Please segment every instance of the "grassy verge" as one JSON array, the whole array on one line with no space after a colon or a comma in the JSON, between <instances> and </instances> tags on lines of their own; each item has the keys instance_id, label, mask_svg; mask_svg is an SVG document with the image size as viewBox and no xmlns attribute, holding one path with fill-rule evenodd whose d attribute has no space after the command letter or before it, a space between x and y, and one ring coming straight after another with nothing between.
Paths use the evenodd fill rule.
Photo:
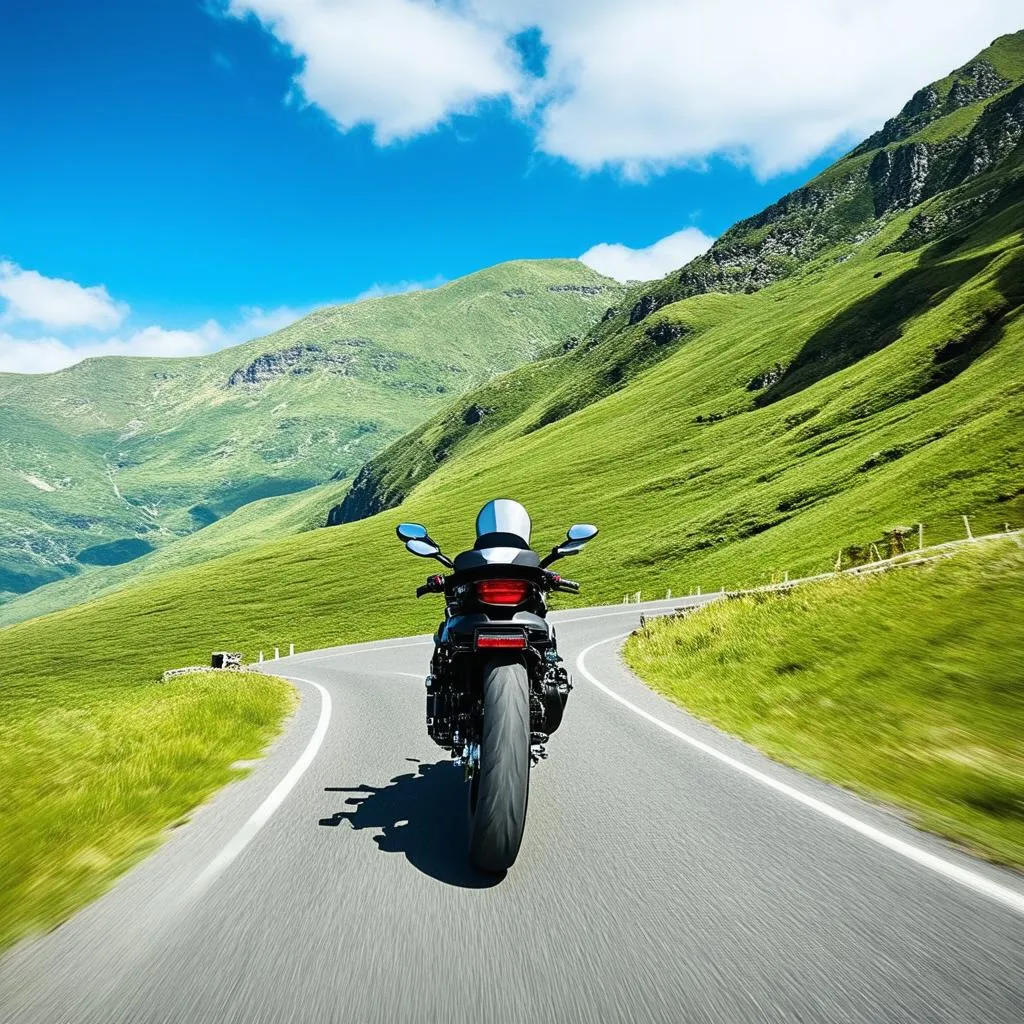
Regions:
<instances>
[{"instance_id":1,"label":"grassy verge","mask_svg":"<svg viewBox=\"0 0 1024 1024\"><path fill-rule=\"evenodd\" d=\"M245 773L232 763L257 756L275 735L294 698L285 682L259 674L195 674L162 683L127 671L72 670L65 664L57 678L44 673L18 679L0 675L0 700L5 711L0 726L0 821L0 950L24 935L50 928L108 887L114 878L158 843L169 827L178 824L216 788Z\"/></svg>"},{"instance_id":2,"label":"grassy verge","mask_svg":"<svg viewBox=\"0 0 1024 1024\"><path fill-rule=\"evenodd\" d=\"M714 605L687 618L657 622L627 642L626 660L652 687L697 715L754 744L774 758L909 812L915 823L959 841L990 858L1024 868L1024 550L1008 540L965 552L950 560L873 577L808 585L784 595L760 595Z\"/></svg>"}]
</instances>

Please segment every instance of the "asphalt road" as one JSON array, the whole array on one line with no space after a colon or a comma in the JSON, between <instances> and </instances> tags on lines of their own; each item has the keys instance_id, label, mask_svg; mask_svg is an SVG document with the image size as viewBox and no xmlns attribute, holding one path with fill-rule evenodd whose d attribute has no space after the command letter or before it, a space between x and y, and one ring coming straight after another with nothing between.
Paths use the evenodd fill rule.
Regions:
<instances>
[{"instance_id":1,"label":"asphalt road","mask_svg":"<svg viewBox=\"0 0 1024 1024\"><path fill-rule=\"evenodd\" d=\"M424 637L300 654L267 667L295 679L304 699L283 737L247 778L223 791L101 899L42 940L17 947L0 965L0 1018L6 1022L132 1022L521 1022L631 1021L1014 1022L1024 1021L1024 886L1020 876L982 863L853 796L772 763L747 747L699 723L643 687L620 663L618 638L636 626L641 607L586 609L558 615L560 646L576 680L565 722L533 775L526 837L518 862L501 881L477 875L467 866L463 783L424 732L422 679L431 648Z\"/></svg>"}]
</instances>

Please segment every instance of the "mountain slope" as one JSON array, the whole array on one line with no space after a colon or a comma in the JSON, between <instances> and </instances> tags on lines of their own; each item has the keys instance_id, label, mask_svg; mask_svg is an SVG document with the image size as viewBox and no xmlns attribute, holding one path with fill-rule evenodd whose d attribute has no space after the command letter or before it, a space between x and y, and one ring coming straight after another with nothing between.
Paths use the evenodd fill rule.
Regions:
<instances>
[{"instance_id":1,"label":"mountain slope","mask_svg":"<svg viewBox=\"0 0 1024 1024\"><path fill-rule=\"evenodd\" d=\"M342 478L464 389L528 360L550 344L585 330L622 289L574 260L505 263L435 289L320 310L265 338L195 359L110 358L87 361L49 376L0 375L0 595L18 593L90 566L120 564L203 527L258 498L302 490L332 477Z\"/></svg>"}]
</instances>

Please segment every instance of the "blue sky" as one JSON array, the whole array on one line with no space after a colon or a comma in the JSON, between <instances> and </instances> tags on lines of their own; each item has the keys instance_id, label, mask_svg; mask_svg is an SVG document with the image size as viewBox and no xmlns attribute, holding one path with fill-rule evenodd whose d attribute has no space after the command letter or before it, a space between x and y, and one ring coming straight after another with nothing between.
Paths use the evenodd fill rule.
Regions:
<instances>
[{"instance_id":1,"label":"blue sky","mask_svg":"<svg viewBox=\"0 0 1024 1024\"><path fill-rule=\"evenodd\" d=\"M915 88L969 58L998 32L1016 29L1014 3L983 2L945 21L920 0L905 3L907 23L920 13L929 24L927 39L899 32L900 3L846 5L785 0L765 23L753 2L686 3L661 0L466 0L452 4L416 0L130 0L6 4L0 46L2 160L0 164L0 370L45 370L97 352L192 354L256 335L317 304L450 279L506 259L581 255L602 242L641 250L673 234L676 239L645 255L607 248L602 270L659 277L742 216L755 212L804 180L900 106ZM746 30L736 33L736 17L745 10Z\"/></svg>"}]
</instances>

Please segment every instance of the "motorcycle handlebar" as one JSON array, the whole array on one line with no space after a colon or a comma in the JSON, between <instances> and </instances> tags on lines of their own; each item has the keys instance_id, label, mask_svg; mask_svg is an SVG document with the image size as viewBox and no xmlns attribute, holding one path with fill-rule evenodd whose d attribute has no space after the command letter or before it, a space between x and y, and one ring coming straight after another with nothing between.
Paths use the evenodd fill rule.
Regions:
<instances>
[{"instance_id":1,"label":"motorcycle handlebar","mask_svg":"<svg viewBox=\"0 0 1024 1024\"><path fill-rule=\"evenodd\" d=\"M562 577L558 574L547 570L546 576L548 589L550 590L576 594L580 592L580 583Z\"/></svg>"},{"instance_id":2,"label":"motorcycle handlebar","mask_svg":"<svg viewBox=\"0 0 1024 1024\"><path fill-rule=\"evenodd\" d=\"M428 577L425 584L417 588L416 593L417 598L424 596L430 593L439 593L444 591L444 577L439 574Z\"/></svg>"}]
</instances>

